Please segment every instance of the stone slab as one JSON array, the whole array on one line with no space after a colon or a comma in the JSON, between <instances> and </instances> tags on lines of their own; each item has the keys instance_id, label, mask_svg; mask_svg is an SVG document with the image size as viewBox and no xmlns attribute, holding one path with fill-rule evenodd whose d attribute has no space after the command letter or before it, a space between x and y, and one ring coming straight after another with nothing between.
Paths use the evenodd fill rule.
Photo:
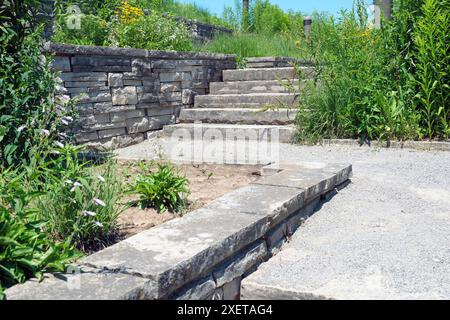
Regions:
<instances>
[{"instance_id":1,"label":"stone slab","mask_svg":"<svg viewBox=\"0 0 450 320\"><path fill-rule=\"evenodd\" d=\"M147 279L132 276L124 274L104 273L82 273L80 274L45 274L45 281L41 282L32 279L23 284L14 286L6 291L6 299L9 300L139 300L152 299L151 293L153 292L151 282Z\"/></svg>"},{"instance_id":2,"label":"stone slab","mask_svg":"<svg viewBox=\"0 0 450 320\"><path fill-rule=\"evenodd\" d=\"M291 85L294 90L299 88L299 80L282 80L278 81L244 81L222 82L216 82L210 83L210 94L237 94L260 93L288 93L290 92L289 88Z\"/></svg>"},{"instance_id":3,"label":"stone slab","mask_svg":"<svg viewBox=\"0 0 450 320\"><path fill-rule=\"evenodd\" d=\"M264 177L253 183L260 185L282 186L301 189L306 192L305 196L306 200L310 200L334 187L348 179L351 172L351 165L344 165L341 167L338 166L334 167L330 165L319 170L317 169L312 169L297 167L297 170L284 170L273 175ZM290 168L296 167L295 165Z\"/></svg>"},{"instance_id":4,"label":"stone slab","mask_svg":"<svg viewBox=\"0 0 450 320\"><path fill-rule=\"evenodd\" d=\"M223 70L223 81L253 81L270 80L272 81L282 79L297 79L295 69L291 67L285 68L265 68L251 69L229 70Z\"/></svg>"},{"instance_id":5,"label":"stone slab","mask_svg":"<svg viewBox=\"0 0 450 320\"><path fill-rule=\"evenodd\" d=\"M233 140L237 138L239 140L264 141L269 141L284 143L288 143L292 141L295 130L294 126L289 126L285 125L281 126L271 125L248 125L226 124L216 124L202 123L198 124L194 123L181 123L175 125L165 126L163 129L162 136L169 138L172 140L178 140L180 137L184 139L189 139L193 142L197 133L202 137L212 132L220 134L220 136L227 140Z\"/></svg>"},{"instance_id":6,"label":"stone slab","mask_svg":"<svg viewBox=\"0 0 450 320\"><path fill-rule=\"evenodd\" d=\"M283 109L262 111L253 109L243 108L238 109L230 108L186 108L181 110L180 114L179 121L183 123L190 123L199 121L205 123L217 123L248 124L264 124L275 125L288 124L292 123L295 119L297 112L296 110Z\"/></svg>"},{"instance_id":7,"label":"stone slab","mask_svg":"<svg viewBox=\"0 0 450 320\"><path fill-rule=\"evenodd\" d=\"M264 262L268 255L266 244L264 241L258 241L250 245L250 247L244 248L242 253L239 253L229 259L231 261L226 262L213 272L213 276L216 282L216 287L221 287L231 282L235 279L240 277L247 271L251 268L258 265L263 262Z\"/></svg>"},{"instance_id":8,"label":"stone slab","mask_svg":"<svg viewBox=\"0 0 450 320\"><path fill-rule=\"evenodd\" d=\"M286 93L254 93L245 95L239 94L205 95L197 95L195 98L194 108L246 108L244 107L253 108L259 108L270 105L278 107L287 106L292 106L297 100L297 95Z\"/></svg>"}]
</instances>

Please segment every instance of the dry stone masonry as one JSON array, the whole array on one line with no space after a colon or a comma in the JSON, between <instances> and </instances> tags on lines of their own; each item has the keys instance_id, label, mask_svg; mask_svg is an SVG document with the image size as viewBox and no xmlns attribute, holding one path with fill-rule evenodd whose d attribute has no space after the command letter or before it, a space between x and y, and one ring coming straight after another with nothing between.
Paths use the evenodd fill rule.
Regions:
<instances>
[{"instance_id":1,"label":"dry stone masonry","mask_svg":"<svg viewBox=\"0 0 450 320\"><path fill-rule=\"evenodd\" d=\"M226 28L218 26L202 23L194 20L184 19L186 18L177 17L176 19L181 22L190 30L191 34L193 40L197 42L204 43L212 40L216 36L220 34L224 34L231 35L233 34L233 30Z\"/></svg>"},{"instance_id":2,"label":"dry stone masonry","mask_svg":"<svg viewBox=\"0 0 450 320\"><path fill-rule=\"evenodd\" d=\"M167 124L175 123L181 109L192 107L194 102L194 96L207 94L209 90L209 83L213 81L221 81L223 69L236 69L236 56L216 54L167 52L105 47L93 47L49 44L45 50L54 55L54 69L60 72L60 77L70 97L77 98L77 107L79 114L74 131L78 143L84 143L104 148L115 148L122 147L143 141L150 132L161 128Z\"/></svg>"}]
</instances>

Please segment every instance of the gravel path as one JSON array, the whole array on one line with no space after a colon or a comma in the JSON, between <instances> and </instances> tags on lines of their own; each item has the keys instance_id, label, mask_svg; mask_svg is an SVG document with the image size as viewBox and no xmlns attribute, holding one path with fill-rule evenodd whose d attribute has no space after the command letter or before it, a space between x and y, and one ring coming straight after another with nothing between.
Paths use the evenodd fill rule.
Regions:
<instances>
[{"instance_id":1,"label":"gravel path","mask_svg":"<svg viewBox=\"0 0 450 320\"><path fill-rule=\"evenodd\" d=\"M353 164L354 175L351 184L329 201L299 229L280 253L243 281L243 296L250 299L261 293L274 297L286 297L282 292L290 292L288 297L306 298L321 297L343 299L393 299L450 298L450 152L427 152L397 149L380 149L343 146L315 147L284 145L280 145L280 156L284 162L304 161L345 162ZM134 157L150 156L152 148L149 144L131 147L118 152L121 156Z\"/></svg>"},{"instance_id":2,"label":"gravel path","mask_svg":"<svg viewBox=\"0 0 450 320\"><path fill-rule=\"evenodd\" d=\"M340 299L450 299L450 152L420 152L408 150L356 148L352 147L299 147L285 146L282 153L286 158L308 161L320 160L326 162L349 162L353 164L354 172L352 183L327 203L300 228L281 252L243 282L244 293L250 298L253 293L272 291L275 295L285 290L292 291L292 295L298 298L322 297ZM258 289L252 289L252 284L263 286ZM245 284L249 289L246 294Z\"/></svg>"}]
</instances>

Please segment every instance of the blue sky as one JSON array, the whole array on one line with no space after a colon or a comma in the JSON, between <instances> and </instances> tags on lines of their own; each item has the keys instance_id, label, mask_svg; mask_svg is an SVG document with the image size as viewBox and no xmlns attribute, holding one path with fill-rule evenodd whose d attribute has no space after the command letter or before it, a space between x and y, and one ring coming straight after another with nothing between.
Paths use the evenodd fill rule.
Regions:
<instances>
[{"instance_id":1,"label":"blue sky","mask_svg":"<svg viewBox=\"0 0 450 320\"><path fill-rule=\"evenodd\" d=\"M313 10L322 11L326 11L333 14L339 12L341 8L347 9L351 8L354 0L270 0L271 3L279 5L282 9L286 10L290 9L297 10L303 12L307 14L311 14ZM195 3L203 7L208 9L212 12L216 14L221 15L225 5L229 5L234 6L235 0L179 0L180 2L189 3Z\"/></svg>"}]
</instances>

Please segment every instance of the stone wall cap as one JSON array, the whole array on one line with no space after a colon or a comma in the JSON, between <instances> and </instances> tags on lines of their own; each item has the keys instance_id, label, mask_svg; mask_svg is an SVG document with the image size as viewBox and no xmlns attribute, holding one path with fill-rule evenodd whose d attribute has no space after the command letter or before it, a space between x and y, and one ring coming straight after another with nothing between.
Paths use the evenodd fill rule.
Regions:
<instances>
[{"instance_id":1,"label":"stone wall cap","mask_svg":"<svg viewBox=\"0 0 450 320\"><path fill-rule=\"evenodd\" d=\"M69 56L74 55L99 56L122 56L140 58L171 59L198 59L221 60L235 60L237 55L219 54L214 53L192 52L161 51L129 48L94 46L90 46L70 45L64 44L46 43L44 46L44 52L51 53L58 55L65 55Z\"/></svg>"}]
</instances>

